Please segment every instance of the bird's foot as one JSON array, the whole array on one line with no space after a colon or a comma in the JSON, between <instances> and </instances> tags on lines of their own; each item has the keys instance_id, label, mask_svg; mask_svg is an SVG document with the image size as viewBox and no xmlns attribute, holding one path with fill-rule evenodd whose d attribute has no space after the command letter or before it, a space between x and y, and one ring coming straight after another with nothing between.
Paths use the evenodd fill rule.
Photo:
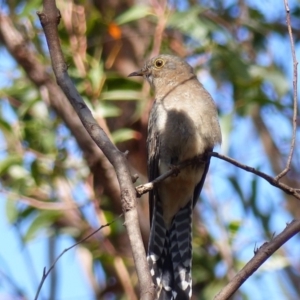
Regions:
<instances>
[{"instance_id":1,"label":"bird's foot","mask_svg":"<svg viewBox=\"0 0 300 300\"><path fill-rule=\"evenodd\" d=\"M169 165L169 169L173 171L173 174L170 176L174 177L177 177L180 172L180 170L177 165Z\"/></svg>"}]
</instances>

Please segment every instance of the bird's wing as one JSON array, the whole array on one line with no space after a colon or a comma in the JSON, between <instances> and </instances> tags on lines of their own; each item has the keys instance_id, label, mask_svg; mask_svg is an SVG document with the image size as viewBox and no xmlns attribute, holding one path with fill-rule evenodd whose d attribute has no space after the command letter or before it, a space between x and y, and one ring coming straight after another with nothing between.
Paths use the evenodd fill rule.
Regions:
<instances>
[{"instance_id":1,"label":"bird's wing","mask_svg":"<svg viewBox=\"0 0 300 300\"><path fill-rule=\"evenodd\" d=\"M155 112L155 102L149 118L148 131L147 145L148 157L148 178L150 182L159 176L159 171L158 167L159 163L159 154L160 149L159 144L160 143L159 138L159 134L155 128L155 124L156 120L155 119L157 115ZM150 221L150 225L151 225L153 213L154 203L157 192L155 188L149 192L149 203Z\"/></svg>"},{"instance_id":2,"label":"bird's wing","mask_svg":"<svg viewBox=\"0 0 300 300\"><path fill-rule=\"evenodd\" d=\"M194 208L196 204L198 199L199 199L200 194L204 184L209 167L210 163L210 156L205 162L204 171L203 169L203 174L200 181L196 186L194 190L193 202L193 206ZM213 150L211 149L210 149L205 152L210 152Z\"/></svg>"}]
</instances>

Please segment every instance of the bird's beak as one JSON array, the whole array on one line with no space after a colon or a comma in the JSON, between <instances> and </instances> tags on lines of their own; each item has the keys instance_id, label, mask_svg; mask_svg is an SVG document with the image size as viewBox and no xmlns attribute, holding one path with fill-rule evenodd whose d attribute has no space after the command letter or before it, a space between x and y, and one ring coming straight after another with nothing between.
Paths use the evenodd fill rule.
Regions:
<instances>
[{"instance_id":1,"label":"bird's beak","mask_svg":"<svg viewBox=\"0 0 300 300\"><path fill-rule=\"evenodd\" d=\"M145 74L145 70L141 69L141 70L136 71L129 74L128 77L141 76L143 76Z\"/></svg>"}]
</instances>

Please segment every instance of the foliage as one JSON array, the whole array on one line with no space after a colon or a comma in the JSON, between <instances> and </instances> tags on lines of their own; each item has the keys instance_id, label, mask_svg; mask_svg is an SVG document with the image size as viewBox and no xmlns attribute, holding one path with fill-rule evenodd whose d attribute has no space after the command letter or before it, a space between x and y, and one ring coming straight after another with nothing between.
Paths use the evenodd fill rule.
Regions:
<instances>
[{"instance_id":1,"label":"foliage","mask_svg":"<svg viewBox=\"0 0 300 300\"><path fill-rule=\"evenodd\" d=\"M146 58L157 54L157 44L163 52L185 56L196 70L199 78L210 91L218 106L223 134L222 151L240 161L271 174L277 174L283 169L289 150L291 135L292 98L291 57L285 22L284 6L279 3L260 4L255 1L172 1L167 4L156 2L130 6L131 1L70 1L57 1L62 16L59 32L68 70L78 90L101 125L120 149L129 151L128 158L134 172L139 173L141 182L146 182L145 137L147 118L151 97L148 86L126 77L130 72L138 69ZM66 235L77 241L99 225L109 222L120 214L119 198L111 168L100 154L94 155L91 146L83 146L74 132L79 129L70 125L53 105L47 86L35 83L13 53L8 54L9 47L0 34L1 54L9 63L1 62L0 123L2 145L0 168L2 198L6 201L6 219L16 229L25 248L36 239L60 238ZM193 245L194 249L193 274L195 299L211 299L218 291L251 256L254 245L272 237L274 231L281 231L287 222L300 216L299 203L257 178L223 162L214 160L202 199L195 213ZM106 228L82 245L88 252L85 268L96 299L134 299L137 281L126 234L119 218L114 224ZM300 297L300 291L293 279L300 276L292 248L285 247L273 259L272 269L267 267L247 282L236 298L253 299L253 286L269 280L272 284L267 292L255 295L255 299L275 298L276 292L290 299ZM41 9L42 1L16 1L4 1L2 14L7 14L47 74L51 74L48 51L35 11ZM291 172L284 181L294 186L300 173L296 167L300 151L296 149ZM148 234L147 202L141 200L141 229L146 242ZM9 293L29 299L33 298L28 289L16 281ZM299 10L295 1L290 3L292 20L299 18ZM296 48L299 49L299 30L295 24L294 29ZM58 288L54 284L48 298L54 299ZM278 12L272 15L272 4ZM53 250L49 242L49 254ZM278 284L283 276L285 282ZM56 248L56 256L61 252ZM0 272L4 273L0 262Z\"/></svg>"}]
</instances>

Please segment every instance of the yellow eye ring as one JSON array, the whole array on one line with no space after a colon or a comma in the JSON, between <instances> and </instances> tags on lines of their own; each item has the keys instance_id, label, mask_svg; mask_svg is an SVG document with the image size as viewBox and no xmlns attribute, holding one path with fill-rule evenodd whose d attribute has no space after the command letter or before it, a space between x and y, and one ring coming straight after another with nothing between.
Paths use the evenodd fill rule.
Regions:
<instances>
[{"instance_id":1,"label":"yellow eye ring","mask_svg":"<svg viewBox=\"0 0 300 300\"><path fill-rule=\"evenodd\" d=\"M154 64L156 68L160 68L163 67L164 63L165 64L164 60L160 59L156 59L154 63Z\"/></svg>"}]
</instances>

